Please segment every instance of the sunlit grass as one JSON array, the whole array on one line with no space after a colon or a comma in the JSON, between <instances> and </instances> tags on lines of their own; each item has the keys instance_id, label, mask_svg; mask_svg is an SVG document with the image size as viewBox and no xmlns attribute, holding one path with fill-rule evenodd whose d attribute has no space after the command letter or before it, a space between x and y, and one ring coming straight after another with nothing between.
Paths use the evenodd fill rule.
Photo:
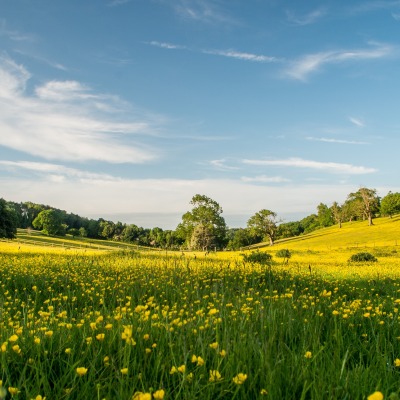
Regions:
<instances>
[{"instance_id":1,"label":"sunlit grass","mask_svg":"<svg viewBox=\"0 0 400 400\"><path fill-rule=\"evenodd\" d=\"M363 399L378 390L387 398L399 395L400 359L400 258L395 245L367 246L378 259L378 263L364 264L348 263L349 257L362 248L348 241L330 240L333 234L323 239L316 235L309 241L287 242L265 249L274 256L272 266L245 263L239 252L203 253L148 253L126 252L115 253L80 251L42 247L32 247L9 242L0 242L0 342L1 384L9 398L22 399L121 399ZM293 253L288 263L274 255L281 248L287 248ZM351 234L355 236L356 228L344 226Z\"/></svg>"}]
</instances>

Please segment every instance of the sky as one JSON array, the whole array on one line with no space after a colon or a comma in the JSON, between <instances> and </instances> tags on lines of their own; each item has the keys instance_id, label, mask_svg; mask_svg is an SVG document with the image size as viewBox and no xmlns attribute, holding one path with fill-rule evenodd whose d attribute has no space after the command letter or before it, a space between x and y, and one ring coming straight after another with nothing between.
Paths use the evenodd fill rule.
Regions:
<instances>
[{"instance_id":1,"label":"sky","mask_svg":"<svg viewBox=\"0 0 400 400\"><path fill-rule=\"evenodd\" d=\"M196 193L205 195L220 203L228 227L244 227L251 216L262 209L274 211L283 222L295 221L316 212L318 204L344 203L348 194L364 187L376 189L381 198L390 191L399 193L400 147L400 1L339 0L325 1L232 0L0 0L0 196L9 201L46 204L89 218L103 218L150 228L176 229L183 213L191 209L190 200Z\"/></svg>"}]
</instances>

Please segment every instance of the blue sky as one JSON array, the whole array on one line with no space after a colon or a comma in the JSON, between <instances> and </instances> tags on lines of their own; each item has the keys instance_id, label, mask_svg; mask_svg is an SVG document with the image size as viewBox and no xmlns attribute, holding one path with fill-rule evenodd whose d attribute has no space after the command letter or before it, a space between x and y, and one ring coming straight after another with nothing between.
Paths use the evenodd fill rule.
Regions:
<instances>
[{"instance_id":1,"label":"blue sky","mask_svg":"<svg viewBox=\"0 0 400 400\"><path fill-rule=\"evenodd\" d=\"M30 201L50 205L91 218L101 217L147 227L175 228L194 194L204 194L219 202L229 227L244 226L251 215L264 208L274 211L285 221L296 220L315 212L319 203L343 202L348 194L363 186L376 189L382 197L389 191L400 191L399 177L400 119L400 1L364 1L194 0L71 0L49 1L1 0L0 27L0 197L14 201Z\"/></svg>"}]
</instances>

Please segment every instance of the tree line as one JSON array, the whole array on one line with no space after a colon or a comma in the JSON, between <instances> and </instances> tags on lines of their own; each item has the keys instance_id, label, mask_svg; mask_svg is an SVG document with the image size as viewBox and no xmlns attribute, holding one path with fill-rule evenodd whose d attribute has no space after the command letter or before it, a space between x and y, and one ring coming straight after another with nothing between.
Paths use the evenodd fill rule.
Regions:
<instances>
[{"instance_id":1,"label":"tree line","mask_svg":"<svg viewBox=\"0 0 400 400\"><path fill-rule=\"evenodd\" d=\"M204 195L196 194L190 201L192 209L182 215L182 220L174 230L164 230L158 227L147 229L136 225L102 219L90 219L49 206L30 202L16 203L0 199L0 237L15 238L17 228L35 228L50 236L64 236L83 237L117 241L161 248L200 250L204 251L225 249L234 250L262 242L269 242L270 246L278 239L302 235L318 229L336 224L340 228L343 222L359 220L368 220L369 225L373 225L373 218L380 216L392 216L400 212L400 193L389 192L385 197L379 198L375 189L361 188L357 191L349 194L343 205L336 202L329 206L320 202L316 212L298 221L286 222L281 221L275 212L267 209L262 209L249 218L245 228L229 228L226 224L221 206L214 200Z\"/></svg>"}]
</instances>

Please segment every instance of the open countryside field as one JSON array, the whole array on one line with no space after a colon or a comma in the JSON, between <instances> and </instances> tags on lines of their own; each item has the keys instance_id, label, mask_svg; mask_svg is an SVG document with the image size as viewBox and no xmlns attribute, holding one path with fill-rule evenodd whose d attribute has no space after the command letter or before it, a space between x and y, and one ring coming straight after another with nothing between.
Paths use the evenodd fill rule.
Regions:
<instances>
[{"instance_id":1,"label":"open countryside field","mask_svg":"<svg viewBox=\"0 0 400 400\"><path fill-rule=\"evenodd\" d=\"M331 227L260 249L273 255L273 265L262 265L245 262L240 252L203 253L157 252L130 250L108 251L101 249L72 248L5 242L0 243L0 289L1 313L0 328L2 397L20 399L250 399L359 399L400 398L400 246L400 217L376 219L374 226L368 227L365 222L345 223L342 228ZM366 250L378 258L376 263L347 263L350 255ZM279 249L289 249L293 256L287 261L275 256Z\"/></svg>"}]
</instances>

